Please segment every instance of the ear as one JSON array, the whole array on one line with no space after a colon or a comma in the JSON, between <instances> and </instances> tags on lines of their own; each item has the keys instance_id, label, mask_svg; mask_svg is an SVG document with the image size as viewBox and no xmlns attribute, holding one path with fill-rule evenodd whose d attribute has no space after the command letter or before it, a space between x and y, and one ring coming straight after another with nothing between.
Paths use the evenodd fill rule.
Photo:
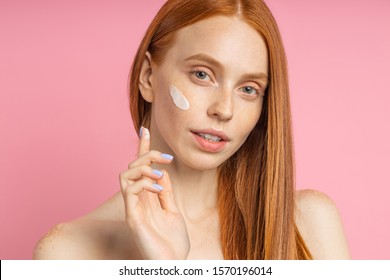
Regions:
<instances>
[{"instance_id":1,"label":"ear","mask_svg":"<svg viewBox=\"0 0 390 280\"><path fill-rule=\"evenodd\" d=\"M139 89L144 99L148 102L153 102L153 98L152 77L152 63L151 54L147 51L145 54L144 60L141 69L139 81Z\"/></svg>"}]
</instances>

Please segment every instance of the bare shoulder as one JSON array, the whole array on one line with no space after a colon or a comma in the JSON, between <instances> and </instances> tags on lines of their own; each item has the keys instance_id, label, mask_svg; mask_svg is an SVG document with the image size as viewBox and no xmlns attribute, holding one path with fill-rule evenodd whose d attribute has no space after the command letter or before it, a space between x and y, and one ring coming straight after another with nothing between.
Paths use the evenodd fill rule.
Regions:
<instances>
[{"instance_id":1,"label":"bare shoulder","mask_svg":"<svg viewBox=\"0 0 390 280\"><path fill-rule=\"evenodd\" d=\"M59 224L55 226L45 235L39 240L35 247L33 254L33 259L64 259L68 260L73 259L131 259L135 251L127 226L124 220L115 213L124 212L115 204L115 200L111 199L95 210L83 217L69 222Z\"/></svg>"},{"instance_id":2,"label":"bare shoulder","mask_svg":"<svg viewBox=\"0 0 390 280\"><path fill-rule=\"evenodd\" d=\"M331 198L322 192L306 189L308 190L301 190L297 192L296 221L298 228L305 242L312 254L314 259L349 259L350 257L349 251L340 215L337 207Z\"/></svg>"},{"instance_id":3,"label":"bare shoulder","mask_svg":"<svg viewBox=\"0 0 390 280\"><path fill-rule=\"evenodd\" d=\"M36 245L34 250L33 257L35 259L99 259L102 252L97 245L96 239L96 235L89 238L90 227L82 222L72 221L66 223L62 223L55 226L44 236L39 241Z\"/></svg>"}]
</instances>

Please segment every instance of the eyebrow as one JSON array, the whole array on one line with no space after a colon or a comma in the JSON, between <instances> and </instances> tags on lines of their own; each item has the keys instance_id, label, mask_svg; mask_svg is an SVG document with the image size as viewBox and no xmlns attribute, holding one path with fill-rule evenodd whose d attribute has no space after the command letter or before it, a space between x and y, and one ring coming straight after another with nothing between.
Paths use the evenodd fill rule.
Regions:
<instances>
[{"instance_id":1,"label":"eyebrow","mask_svg":"<svg viewBox=\"0 0 390 280\"><path fill-rule=\"evenodd\" d=\"M207 56L209 55L199 53L191 56L185 59L185 61L194 60L199 60L204 61L208 63L216 66L220 68L222 68L222 64L210 56Z\"/></svg>"},{"instance_id":2,"label":"eyebrow","mask_svg":"<svg viewBox=\"0 0 390 280\"><path fill-rule=\"evenodd\" d=\"M223 67L221 63L210 56L205 54L200 53L191 56L185 59L184 61L195 60L199 60L204 61L219 68L223 68ZM262 72L258 73L253 73L245 74L241 77L244 79L255 79L264 80L268 82L268 75Z\"/></svg>"}]
</instances>

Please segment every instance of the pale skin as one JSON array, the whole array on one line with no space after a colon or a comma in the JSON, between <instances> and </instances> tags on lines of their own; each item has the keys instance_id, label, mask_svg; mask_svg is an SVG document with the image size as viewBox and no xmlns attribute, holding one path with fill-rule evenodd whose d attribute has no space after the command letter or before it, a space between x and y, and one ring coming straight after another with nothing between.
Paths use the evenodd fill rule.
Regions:
<instances>
[{"instance_id":1,"label":"pale skin","mask_svg":"<svg viewBox=\"0 0 390 280\"><path fill-rule=\"evenodd\" d=\"M262 37L250 26L236 18L214 17L179 30L162 63L158 65L154 64L150 54L146 53L140 77L140 90L144 99L153 104L150 129L142 128L138 155L120 175L121 190L95 210L76 220L58 225L39 241L34 251L34 259L223 259L221 248L217 204L217 167L232 155L244 142L260 116L264 91L267 85L268 65L267 49ZM322 193L310 190L297 191L296 221L301 234L315 259L349 259L349 252L338 210L332 200ZM221 151L215 152L206 151L195 142L192 130L212 129L223 132L229 139ZM169 88L172 84L179 88L190 102L189 110L179 110L169 97Z\"/></svg>"}]
</instances>

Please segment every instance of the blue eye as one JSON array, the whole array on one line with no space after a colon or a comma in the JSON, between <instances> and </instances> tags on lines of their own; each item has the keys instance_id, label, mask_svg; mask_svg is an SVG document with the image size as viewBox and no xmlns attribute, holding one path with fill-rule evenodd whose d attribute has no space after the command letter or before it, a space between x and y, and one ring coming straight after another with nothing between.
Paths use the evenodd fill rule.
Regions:
<instances>
[{"instance_id":1,"label":"blue eye","mask_svg":"<svg viewBox=\"0 0 390 280\"><path fill-rule=\"evenodd\" d=\"M205 72L203 71L195 71L194 73L197 78L201 80L204 80L208 77L210 76Z\"/></svg>"},{"instance_id":2,"label":"blue eye","mask_svg":"<svg viewBox=\"0 0 390 280\"><path fill-rule=\"evenodd\" d=\"M250 86L245 86L244 88L243 86L241 91L245 93L246 94L251 95L258 94L258 92L254 87Z\"/></svg>"}]
</instances>

